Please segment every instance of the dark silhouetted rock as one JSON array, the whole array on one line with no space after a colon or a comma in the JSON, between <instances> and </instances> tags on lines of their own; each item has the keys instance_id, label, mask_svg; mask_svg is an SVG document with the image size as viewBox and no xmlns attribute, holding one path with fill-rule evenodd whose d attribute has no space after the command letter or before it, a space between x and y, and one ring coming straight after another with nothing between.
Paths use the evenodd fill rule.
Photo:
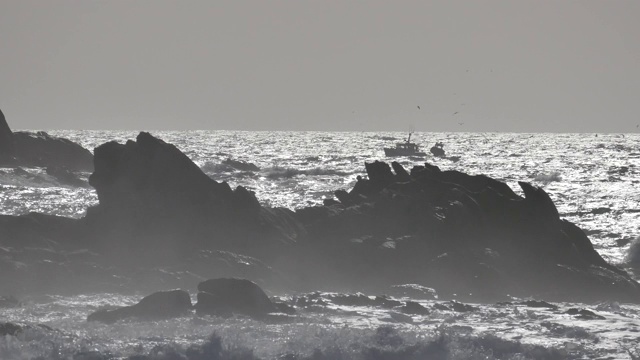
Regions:
<instances>
[{"instance_id":1,"label":"dark silhouetted rock","mask_svg":"<svg viewBox=\"0 0 640 360\"><path fill-rule=\"evenodd\" d=\"M112 141L95 148L95 170L88 180L95 187L100 204L88 210L87 219L103 239L103 247L107 252L116 243L130 250L134 254L156 259L170 258L199 249L205 248L265 254L270 251L274 253L300 239L293 234L282 234L277 230L290 229L285 211L264 212L254 194L240 185L234 190L225 182L219 183L210 178L184 154L174 146L154 137L142 131L136 140L121 144ZM151 246L154 251L146 252Z\"/></svg>"},{"instance_id":2,"label":"dark silhouetted rock","mask_svg":"<svg viewBox=\"0 0 640 360\"><path fill-rule=\"evenodd\" d=\"M13 134L7 123L4 115L0 109L0 163L4 158L4 161L8 161L14 154L14 145Z\"/></svg>"},{"instance_id":3,"label":"dark silhouetted rock","mask_svg":"<svg viewBox=\"0 0 640 360\"><path fill-rule=\"evenodd\" d=\"M0 323L0 336L4 336L8 335L15 336L20 332L23 330L21 326L11 323Z\"/></svg>"},{"instance_id":4,"label":"dark silhouetted rock","mask_svg":"<svg viewBox=\"0 0 640 360\"><path fill-rule=\"evenodd\" d=\"M546 302L546 301L526 300L528 301L521 302L518 304L523 305L535 308L547 308L553 310L557 310L559 306Z\"/></svg>"},{"instance_id":5,"label":"dark silhouetted rock","mask_svg":"<svg viewBox=\"0 0 640 360\"><path fill-rule=\"evenodd\" d=\"M277 309L261 288L249 280L232 278L221 278L217 279L212 279L202 282L198 286L198 300L195 307L198 314L203 314L224 316L228 316L232 314L241 314L250 316L256 318L260 318L266 316L266 314L277 311Z\"/></svg>"},{"instance_id":6,"label":"dark silhouetted rock","mask_svg":"<svg viewBox=\"0 0 640 360\"><path fill-rule=\"evenodd\" d=\"M10 129L2 112L0 110L0 164L13 166L34 167L50 167L65 168L71 171L93 171L93 156L90 151L75 143L67 139L51 136L44 132L17 132L13 133Z\"/></svg>"},{"instance_id":7,"label":"dark silhouetted rock","mask_svg":"<svg viewBox=\"0 0 640 360\"><path fill-rule=\"evenodd\" d=\"M597 314L590 310L585 309L569 308L565 313L570 315L574 315L577 318L587 320L604 320L607 319L603 316Z\"/></svg>"},{"instance_id":8,"label":"dark silhouetted rock","mask_svg":"<svg viewBox=\"0 0 640 360\"><path fill-rule=\"evenodd\" d=\"M134 318L138 320L152 320L165 319L183 316L189 313L192 308L191 300L189 294L183 290L172 290L170 291L157 292L148 296L143 298L140 302L134 305L113 310L100 310L89 315L86 321L95 321L107 323L113 323L119 320L130 318Z\"/></svg>"},{"instance_id":9,"label":"dark silhouetted rock","mask_svg":"<svg viewBox=\"0 0 640 360\"><path fill-rule=\"evenodd\" d=\"M477 311L478 309L479 308L473 306L456 301L452 301L450 302L452 310L458 312L468 312Z\"/></svg>"},{"instance_id":10,"label":"dark silhouetted rock","mask_svg":"<svg viewBox=\"0 0 640 360\"><path fill-rule=\"evenodd\" d=\"M416 302L412 301L407 301L405 305L401 308L401 311L408 314L421 315L427 315L431 312L429 310L420 304Z\"/></svg>"},{"instance_id":11,"label":"dark silhouetted rock","mask_svg":"<svg viewBox=\"0 0 640 360\"><path fill-rule=\"evenodd\" d=\"M610 300L640 302L640 286L624 271L606 262L597 252L584 232L573 224L561 218L549 195L542 189L525 182L519 182L525 196L521 197L504 183L482 175L470 175L457 171L442 171L428 164L414 167L409 175L398 163L393 163L394 175L386 163L365 164L369 179L360 178L351 191L335 192L341 205L296 210L297 218L306 226L309 235L316 273L303 273L307 281L350 288L367 286L374 289L409 281L436 289L441 297L483 301L505 300L509 296L540 296L550 300L566 300L595 301Z\"/></svg>"},{"instance_id":12,"label":"dark silhouetted rock","mask_svg":"<svg viewBox=\"0 0 640 360\"><path fill-rule=\"evenodd\" d=\"M0 252L10 251L8 256L0 256L0 269L10 286L0 283L0 293L20 293L21 279L33 279L24 271L17 270L24 262L19 251L44 258L27 263L41 269L37 275L53 274L38 283L46 287L49 279L74 277L83 268L70 266L65 257L71 251L85 248L105 256L113 268L134 267L143 273L156 268L170 269L169 283L219 276L246 276L240 271L219 271L226 260L219 254L231 254L228 262L235 270L244 256L250 256L248 277L263 284L286 273L286 282L302 292L323 288L346 292L385 293L392 284L417 284L435 289L440 298L472 302L495 302L514 296L543 298L549 301L597 301L640 302L640 285L621 269L606 262L595 250L586 234L575 225L561 218L550 196L542 189L521 181L524 197L517 194L506 184L483 175L470 175L457 171L443 171L433 165L415 166L409 174L400 164L365 163L368 178L358 177L353 189L336 191L337 201L328 201L329 206L315 206L294 211L262 207L252 192L240 186L233 191L228 184L215 182L174 146L141 132L135 142L104 144L95 149L95 171L89 180L98 193L100 205L88 209L85 219L68 221L46 216L0 217ZM245 280L219 279L199 294L199 312L216 314L237 313L259 316L275 310L273 304L255 284ZM628 262L638 264L638 246L633 246ZM367 302L379 307L374 299L360 297L350 300ZM189 263L202 254L212 257Z\"/></svg>"},{"instance_id":13,"label":"dark silhouetted rock","mask_svg":"<svg viewBox=\"0 0 640 360\"><path fill-rule=\"evenodd\" d=\"M90 151L84 148L80 145L64 138L54 137L44 132L30 133L32 132L16 132L13 134L15 150L15 154L17 161L21 166L54 167L66 168L72 171L93 171L93 157Z\"/></svg>"}]
</instances>

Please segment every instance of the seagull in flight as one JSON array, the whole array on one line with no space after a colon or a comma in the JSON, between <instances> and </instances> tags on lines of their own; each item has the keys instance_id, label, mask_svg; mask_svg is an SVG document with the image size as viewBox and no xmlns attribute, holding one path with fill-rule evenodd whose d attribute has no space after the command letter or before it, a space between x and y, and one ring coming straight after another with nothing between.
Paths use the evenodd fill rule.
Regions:
<instances>
[{"instance_id":1,"label":"seagull in flight","mask_svg":"<svg viewBox=\"0 0 640 360\"><path fill-rule=\"evenodd\" d=\"M417 108L419 111L421 109L419 105L418 104Z\"/></svg>"},{"instance_id":2,"label":"seagull in flight","mask_svg":"<svg viewBox=\"0 0 640 360\"><path fill-rule=\"evenodd\" d=\"M458 113L458 111L457 111L452 114L453 115L459 114Z\"/></svg>"},{"instance_id":3,"label":"seagull in flight","mask_svg":"<svg viewBox=\"0 0 640 360\"><path fill-rule=\"evenodd\" d=\"M465 123L463 122L462 122L457 123L461 126Z\"/></svg>"}]
</instances>

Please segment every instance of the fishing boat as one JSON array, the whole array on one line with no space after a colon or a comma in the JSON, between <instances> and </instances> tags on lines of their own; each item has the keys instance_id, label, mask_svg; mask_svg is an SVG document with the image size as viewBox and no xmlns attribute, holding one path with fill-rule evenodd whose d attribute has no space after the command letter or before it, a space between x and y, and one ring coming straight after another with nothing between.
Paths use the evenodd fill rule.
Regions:
<instances>
[{"instance_id":1,"label":"fishing boat","mask_svg":"<svg viewBox=\"0 0 640 360\"><path fill-rule=\"evenodd\" d=\"M437 142L430 150L431 153L436 157L445 157L445 152L443 148L444 146L444 144L440 142Z\"/></svg>"},{"instance_id":2,"label":"fishing boat","mask_svg":"<svg viewBox=\"0 0 640 360\"><path fill-rule=\"evenodd\" d=\"M410 137L411 139L412 132L410 132L406 142L400 143L396 143L396 148L384 148L385 154L387 157L410 156L426 156L426 153L422 152L417 144L410 142Z\"/></svg>"}]
</instances>

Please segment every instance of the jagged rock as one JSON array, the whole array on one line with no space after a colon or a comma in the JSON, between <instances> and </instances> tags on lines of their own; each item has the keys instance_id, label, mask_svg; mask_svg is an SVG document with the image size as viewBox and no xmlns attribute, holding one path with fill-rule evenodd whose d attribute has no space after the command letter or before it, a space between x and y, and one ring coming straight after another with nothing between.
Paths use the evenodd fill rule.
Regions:
<instances>
[{"instance_id":1,"label":"jagged rock","mask_svg":"<svg viewBox=\"0 0 640 360\"><path fill-rule=\"evenodd\" d=\"M6 161L14 155L13 134L7 123L4 115L0 109L0 162L3 158Z\"/></svg>"},{"instance_id":2,"label":"jagged rock","mask_svg":"<svg viewBox=\"0 0 640 360\"><path fill-rule=\"evenodd\" d=\"M458 312L469 312L476 311L479 309L478 308L471 305L466 304L456 301L452 301L450 302L452 310Z\"/></svg>"},{"instance_id":3,"label":"jagged rock","mask_svg":"<svg viewBox=\"0 0 640 360\"><path fill-rule=\"evenodd\" d=\"M250 316L256 318L260 318L265 316L269 313L277 311L276 307L260 287L254 283L245 279L229 278L219 278L217 279L212 279L202 282L198 286L198 290L197 303L195 307L198 314L204 314L226 316L233 314L241 314Z\"/></svg>"},{"instance_id":4,"label":"jagged rock","mask_svg":"<svg viewBox=\"0 0 640 360\"><path fill-rule=\"evenodd\" d=\"M55 261L37 263L46 271L52 266L62 270L65 259L58 259L58 247L85 247L104 255L116 265L129 264L148 269L159 263L171 263L176 279L182 274L178 267L200 251L226 251L260 258L267 268L280 270L264 274L286 274L299 290L325 288L340 291L384 292L393 284L415 283L435 288L441 298L479 301L504 300L507 295L523 297L535 296L551 301L558 300L640 302L640 286L624 271L606 262L594 249L586 234L575 225L561 218L551 198L544 190L522 182L523 197L517 194L505 183L480 175L473 176L456 171L443 171L431 165L415 166L409 174L397 163L393 164L395 175L387 163L364 164L369 178L359 177L353 189L335 193L341 203L295 210L262 208L253 193L242 187L232 190L229 185L212 180L174 146L141 132L136 140L121 144L110 142L95 149L95 173L89 179L99 195L100 205L89 209L84 219L63 221L49 217L0 217L0 251L13 247L54 248ZM226 297L202 291L201 311L260 313L273 310L273 305L250 294L247 298L255 302L234 311L233 296ZM216 273L217 265L198 264L196 273L186 276L191 281L212 276L236 276ZM21 260L14 257L0 257L0 270L14 274ZM17 293L17 281L9 287L0 287L4 293ZM4 281L16 281L10 275Z\"/></svg>"},{"instance_id":5,"label":"jagged rock","mask_svg":"<svg viewBox=\"0 0 640 360\"><path fill-rule=\"evenodd\" d=\"M30 133L32 132L12 132L7 123L3 113L0 110L0 164L14 166L37 167L53 167L64 168L74 171L89 171L93 170L93 157L90 151L75 143L67 139L51 136L44 132Z\"/></svg>"},{"instance_id":6,"label":"jagged rock","mask_svg":"<svg viewBox=\"0 0 640 360\"><path fill-rule=\"evenodd\" d=\"M119 320L130 318L134 318L138 320L152 320L165 319L187 315L192 307L190 296L185 290L172 290L170 291L157 292L144 298L137 304L113 310L100 310L89 315L86 321L95 321L107 323L113 323Z\"/></svg>"},{"instance_id":7,"label":"jagged rock","mask_svg":"<svg viewBox=\"0 0 640 360\"><path fill-rule=\"evenodd\" d=\"M371 279L365 285L375 287L385 284L411 281L433 287L445 298L471 299L477 301L497 301L511 295L527 296L538 295L550 300L578 300L585 301L613 300L640 302L640 286L624 271L608 263L596 252L588 238L578 227L562 219L548 194L542 189L523 182L518 183L526 196L520 197L506 184L482 175L473 176L456 171L442 171L428 164L422 167L414 167L409 175L397 162L393 164L395 176L386 163L365 164L370 179L360 178L351 191L337 194L343 207L332 206L330 210L302 209L295 212L308 230L315 258L324 259L322 269L316 277L304 275L324 284L339 284L346 289L364 285L361 278Z\"/></svg>"},{"instance_id":8,"label":"jagged rock","mask_svg":"<svg viewBox=\"0 0 640 360\"><path fill-rule=\"evenodd\" d=\"M184 154L174 146L154 137L148 133L141 132L135 141L129 141L125 144L110 142L95 148L95 170L88 180L96 190L100 204L87 212L87 220L104 241L102 247L106 252L111 248L121 249L115 243L129 249L133 255L156 259L171 258L199 249L207 248L265 254L269 251L275 252L300 240L285 211L263 211L254 193L240 186L234 190L225 182L219 183L210 178ZM281 234L279 230L287 230L288 234ZM153 246L154 252L144 252Z\"/></svg>"},{"instance_id":9,"label":"jagged rock","mask_svg":"<svg viewBox=\"0 0 640 360\"><path fill-rule=\"evenodd\" d=\"M427 315L431 312L429 310L420 304L416 302L412 301L407 301L405 305L401 308L401 311L408 314L421 315Z\"/></svg>"},{"instance_id":10,"label":"jagged rock","mask_svg":"<svg viewBox=\"0 0 640 360\"><path fill-rule=\"evenodd\" d=\"M403 182L408 181L410 180L410 176L408 172L397 162L393 161L395 162L392 162L392 167L396 175L397 182Z\"/></svg>"}]
</instances>

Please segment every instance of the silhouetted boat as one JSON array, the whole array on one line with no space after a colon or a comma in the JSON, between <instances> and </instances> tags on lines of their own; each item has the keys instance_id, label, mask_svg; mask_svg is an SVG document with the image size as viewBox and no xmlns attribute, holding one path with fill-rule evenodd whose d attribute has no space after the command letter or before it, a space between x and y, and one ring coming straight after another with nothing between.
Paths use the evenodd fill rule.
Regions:
<instances>
[{"instance_id":1,"label":"silhouetted boat","mask_svg":"<svg viewBox=\"0 0 640 360\"><path fill-rule=\"evenodd\" d=\"M445 152L443 148L444 144L440 142L437 142L430 150L431 153L436 157L445 157Z\"/></svg>"},{"instance_id":2,"label":"silhouetted boat","mask_svg":"<svg viewBox=\"0 0 640 360\"><path fill-rule=\"evenodd\" d=\"M416 143L411 143L410 140L412 133L410 132L406 142L402 143L396 143L396 148L384 148L385 155L389 157L406 156L426 156L426 153L420 151L419 147Z\"/></svg>"}]
</instances>

